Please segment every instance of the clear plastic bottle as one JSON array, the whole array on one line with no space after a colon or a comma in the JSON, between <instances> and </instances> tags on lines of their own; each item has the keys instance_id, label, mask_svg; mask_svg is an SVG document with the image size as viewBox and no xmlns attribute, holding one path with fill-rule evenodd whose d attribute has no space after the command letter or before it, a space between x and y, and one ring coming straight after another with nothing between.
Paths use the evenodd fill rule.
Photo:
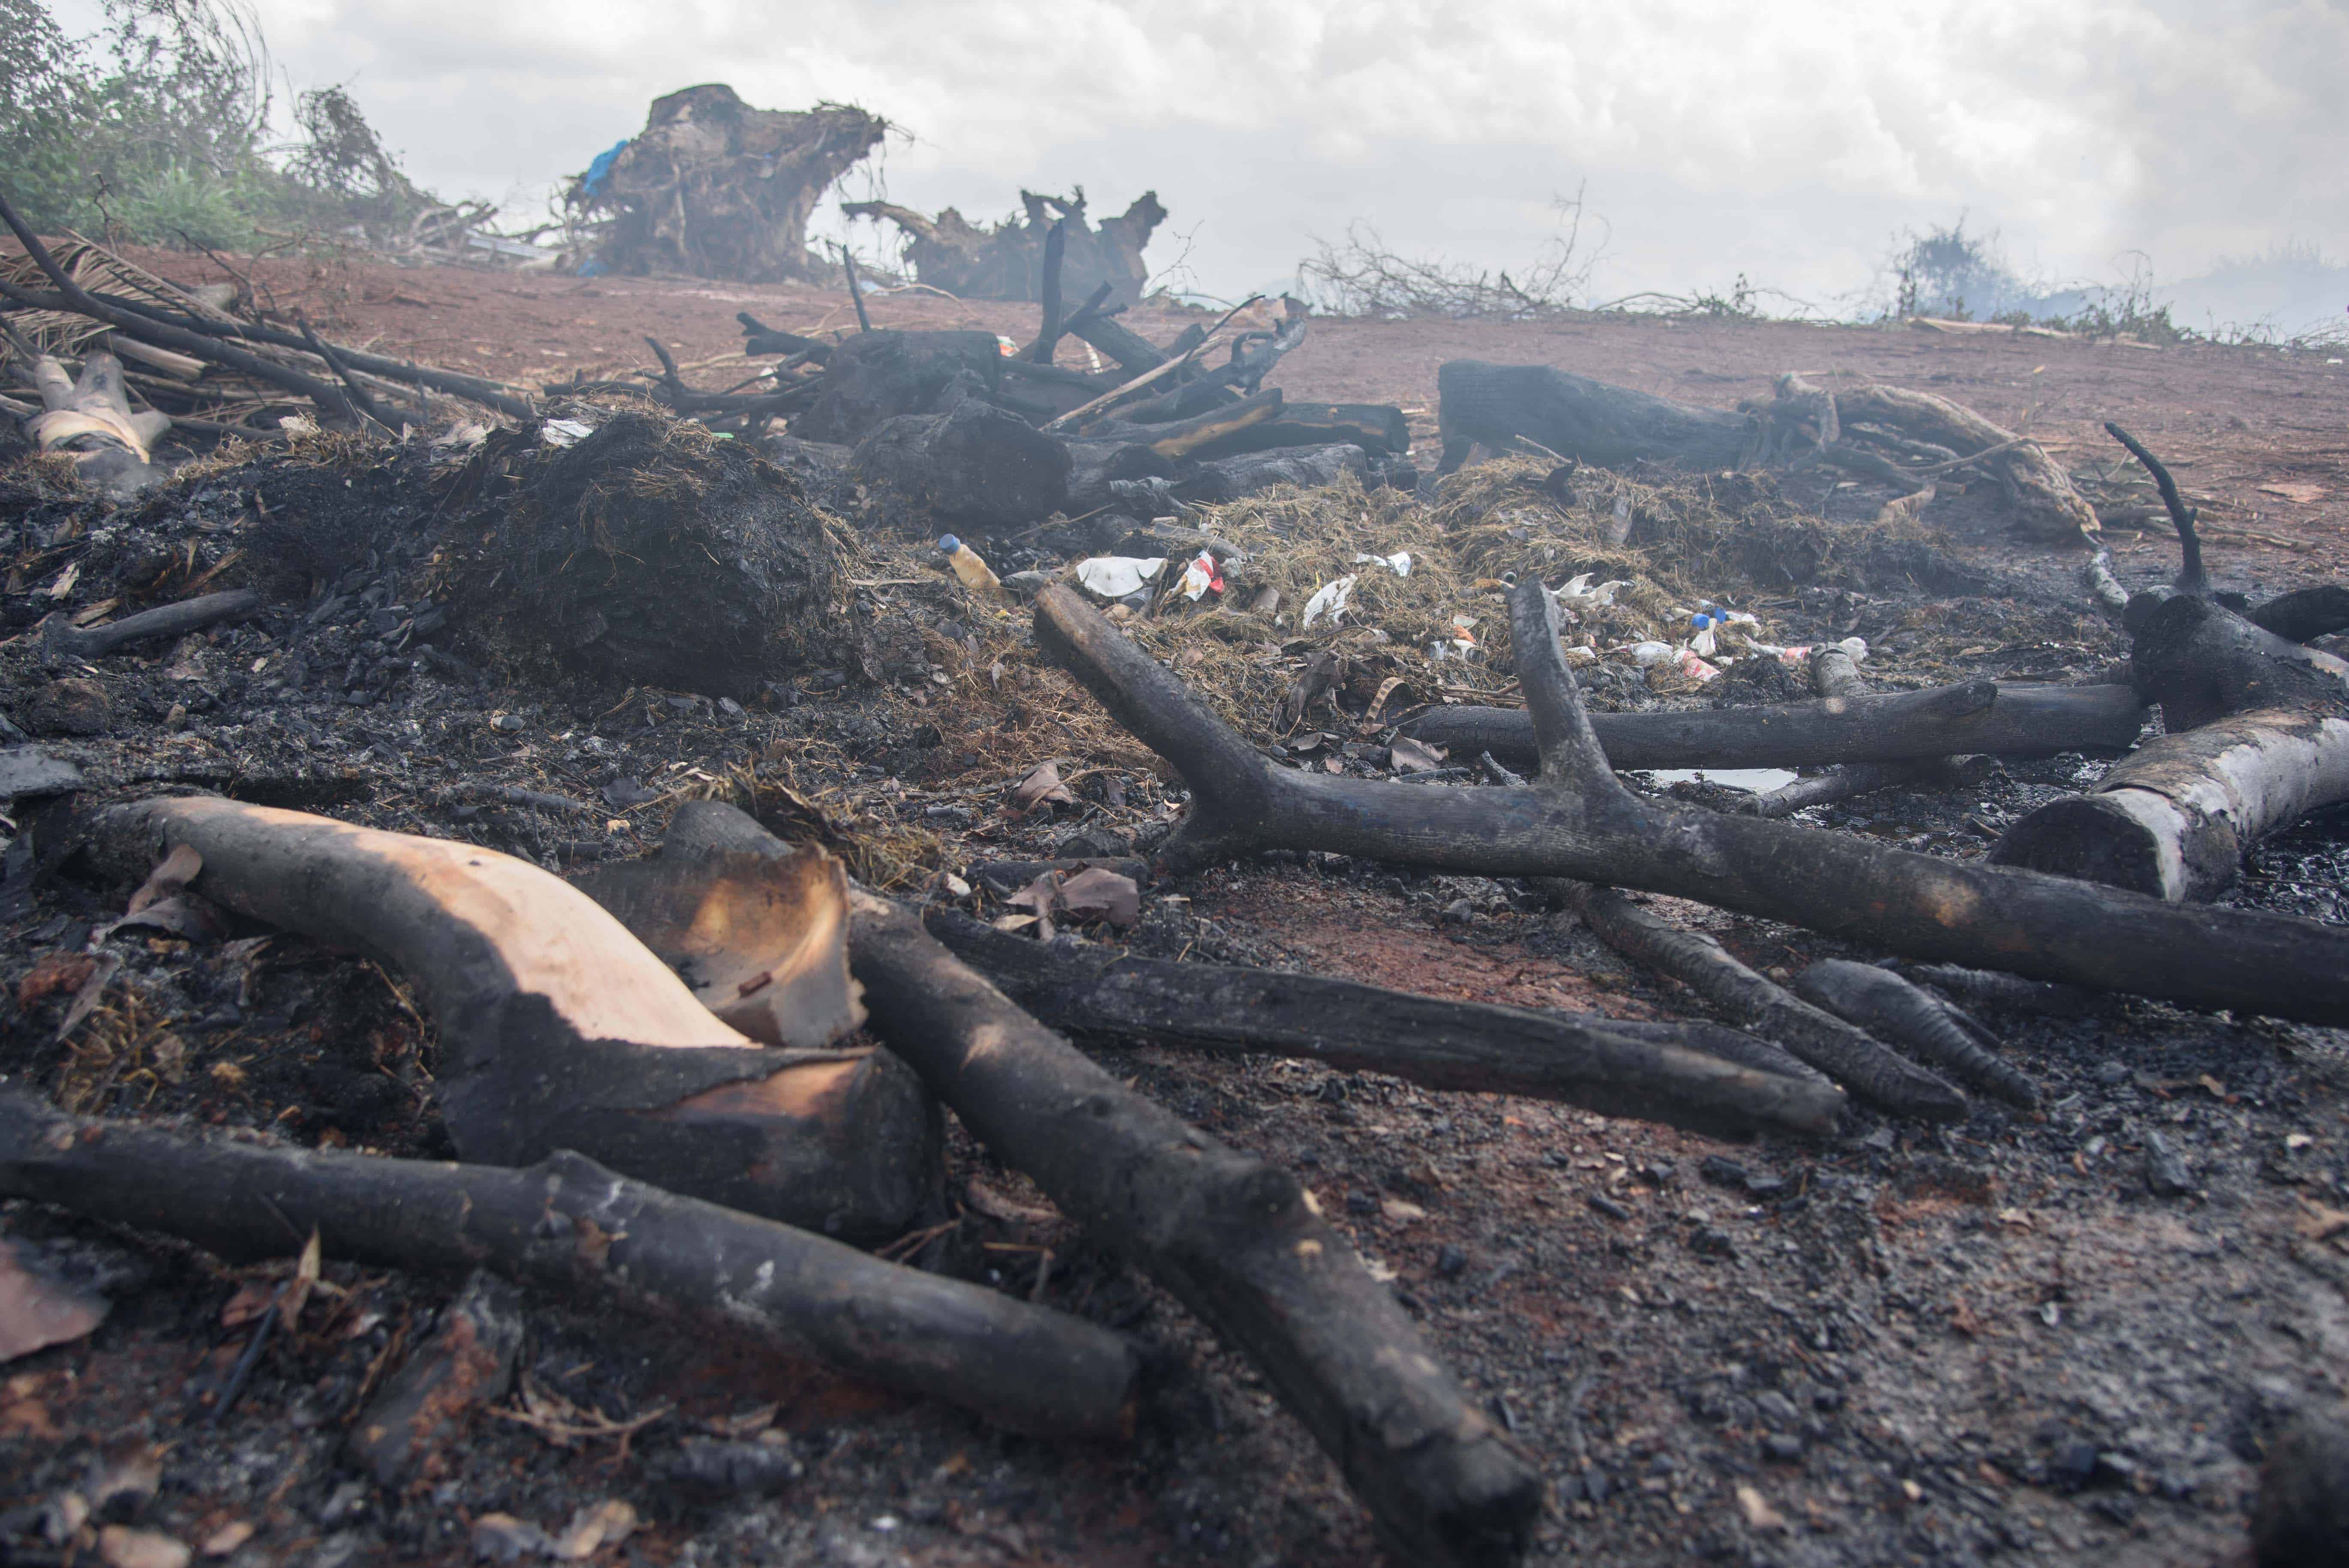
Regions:
<instances>
[{"instance_id":1,"label":"clear plastic bottle","mask_svg":"<svg viewBox=\"0 0 2349 1568\"><path fill-rule=\"evenodd\" d=\"M1001 592L1000 581L980 556L953 534L946 534L938 542L938 548L947 558L958 579L971 591Z\"/></svg>"}]
</instances>

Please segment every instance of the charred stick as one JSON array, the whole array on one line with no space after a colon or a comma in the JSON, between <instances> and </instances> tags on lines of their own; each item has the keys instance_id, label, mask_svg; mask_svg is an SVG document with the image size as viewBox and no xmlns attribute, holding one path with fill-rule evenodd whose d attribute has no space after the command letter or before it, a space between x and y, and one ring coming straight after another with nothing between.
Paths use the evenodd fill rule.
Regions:
<instances>
[{"instance_id":1,"label":"charred stick","mask_svg":"<svg viewBox=\"0 0 2349 1568\"><path fill-rule=\"evenodd\" d=\"M1558 879L1538 879L1534 884L1578 911L1596 935L1626 956L1682 983L1729 1021L1772 1041L1871 1103L1897 1114L1946 1120L1964 1114L1963 1097L1940 1078L1898 1056L1868 1034L1808 1004L1733 958L1708 934L1672 926L1614 890Z\"/></svg>"},{"instance_id":2,"label":"charred stick","mask_svg":"<svg viewBox=\"0 0 2349 1568\"><path fill-rule=\"evenodd\" d=\"M325 341L318 336L305 317L296 317L303 335L308 346L343 382L357 412L387 435L396 434L396 427L386 418L369 392L362 386L351 369Z\"/></svg>"},{"instance_id":3,"label":"charred stick","mask_svg":"<svg viewBox=\"0 0 2349 1568\"><path fill-rule=\"evenodd\" d=\"M1996 971L1971 969L1951 965L1904 964L1900 969L1912 980L1954 995L1982 1006L2060 1017L2086 1017L2102 1016L2113 1010L2114 999L2108 995L2058 984L2033 981Z\"/></svg>"},{"instance_id":4,"label":"charred stick","mask_svg":"<svg viewBox=\"0 0 2349 1568\"><path fill-rule=\"evenodd\" d=\"M851 944L877 1032L908 1059L973 1132L1102 1238L1130 1251L1156 1279L1246 1354L1340 1468L1401 1562L1451 1565L1514 1564L1526 1553L1543 1490L1540 1476L1439 1363L1390 1291L1372 1278L1291 1173L1223 1145L1133 1092L1027 1015L929 936L907 910L858 893Z\"/></svg>"},{"instance_id":5,"label":"charred stick","mask_svg":"<svg viewBox=\"0 0 2349 1568\"><path fill-rule=\"evenodd\" d=\"M1883 1037L1899 1041L1975 1085L2028 1109L2039 1103L2038 1088L2025 1075L1977 1043L1968 1027L1980 1028L1958 1011L1885 968L1830 958L1814 964L1795 978L1794 991L1804 999Z\"/></svg>"},{"instance_id":6,"label":"charred stick","mask_svg":"<svg viewBox=\"0 0 2349 1568\"><path fill-rule=\"evenodd\" d=\"M92 297L67 274L5 197L0 194L0 216L74 311L109 325L138 333L160 346L221 364L312 400L327 416L357 425L358 413L338 386L166 324L111 307ZM0 282L0 293L22 303L23 291Z\"/></svg>"},{"instance_id":7,"label":"charred stick","mask_svg":"<svg viewBox=\"0 0 2349 1568\"><path fill-rule=\"evenodd\" d=\"M1791 1077L1717 1058L1709 1049L1734 1031L1667 1025L1647 1031L1619 1030L1609 1020L1427 997L1341 980L1249 968L1148 959L1095 948L1071 950L1003 932L954 910L935 909L925 919L930 933L1047 1026L1081 1034L1214 1051L1262 1053L1324 1063L1335 1068L1391 1074L1432 1088L1516 1094L1560 1100L1609 1115L1638 1117L1699 1130L1744 1132L1764 1125L1819 1134L1832 1129L1841 1109L1842 1094L1809 1075Z\"/></svg>"},{"instance_id":8,"label":"charred stick","mask_svg":"<svg viewBox=\"0 0 2349 1568\"><path fill-rule=\"evenodd\" d=\"M1039 644L1056 655L1123 726L1175 767L1194 793L1189 815L1157 856L1178 868L1278 848L1327 851L1440 870L1503 876L1562 876L1672 894L1848 937L1884 951L2309 1021L2349 1021L2349 933L2313 921L2234 910L2190 909L2085 883L1876 846L1842 835L1592 790L1587 799L1563 789L1431 789L1277 769L1188 695L1178 678L1117 631L1070 588L1054 583L1035 600ZM1519 639L1518 658L1563 658L1555 639Z\"/></svg>"},{"instance_id":9,"label":"charred stick","mask_svg":"<svg viewBox=\"0 0 2349 1568\"><path fill-rule=\"evenodd\" d=\"M1057 342L1065 330L1061 318L1062 271L1066 242L1066 218L1056 220L1045 238L1040 291L1040 318L1039 336L1026 357L1037 364L1050 364Z\"/></svg>"},{"instance_id":10,"label":"charred stick","mask_svg":"<svg viewBox=\"0 0 2349 1568\"><path fill-rule=\"evenodd\" d=\"M100 1220L179 1236L233 1260L285 1255L315 1229L328 1257L452 1275L481 1267L563 1291L582 1291L795 1356L916 1396L941 1398L1017 1431L1107 1437L1132 1429L1140 1359L1130 1341L1080 1319L993 1291L876 1259L841 1243L631 1180L568 1150L521 1170L233 1141L173 1128L66 1116L21 1088L0 1088L0 1191Z\"/></svg>"},{"instance_id":11,"label":"charred stick","mask_svg":"<svg viewBox=\"0 0 2349 1568\"><path fill-rule=\"evenodd\" d=\"M861 333L870 333L873 329L863 292L859 283L853 255L844 244L837 246L842 259L847 290L855 311Z\"/></svg>"},{"instance_id":12,"label":"charred stick","mask_svg":"<svg viewBox=\"0 0 2349 1568\"><path fill-rule=\"evenodd\" d=\"M1589 714L1589 722L1611 765L1619 769L1793 767L1847 762L1914 760L1954 754L2048 755L2065 750L2120 751L2134 742L2146 721L2142 699L2127 686L2071 686L1978 682L1809 703L1705 710ZM1522 710L1462 706L1435 708L1403 726L1401 734L1461 756L1486 751L1513 767L1536 762L1531 721Z\"/></svg>"},{"instance_id":13,"label":"charred stick","mask_svg":"<svg viewBox=\"0 0 2349 1568\"><path fill-rule=\"evenodd\" d=\"M195 597L141 612L99 626L77 629L63 614L49 617L42 625L42 645L44 655L94 660L132 644L155 638L181 636L223 621L243 617L261 607L261 595L250 590L234 590Z\"/></svg>"},{"instance_id":14,"label":"charred stick","mask_svg":"<svg viewBox=\"0 0 2349 1568\"><path fill-rule=\"evenodd\" d=\"M1945 759L1928 759L1906 762L1841 764L1816 777L1799 779L1737 803L1737 810L1764 818L1783 819L1807 808L1842 801L1860 795L1926 782L1949 776Z\"/></svg>"},{"instance_id":15,"label":"charred stick","mask_svg":"<svg viewBox=\"0 0 2349 1568\"><path fill-rule=\"evenodd\" d=\"M2202 595L2209 591L2209 578L2203 563L2200 542L2196 529L2198 511L2187 505L2168 469L2141 443L2116 422L2106 421L2104 428L2141 463L2152 476L2181 543L2181 567L2175 584L2180 592Z\"/></svg>"}]
</instances>

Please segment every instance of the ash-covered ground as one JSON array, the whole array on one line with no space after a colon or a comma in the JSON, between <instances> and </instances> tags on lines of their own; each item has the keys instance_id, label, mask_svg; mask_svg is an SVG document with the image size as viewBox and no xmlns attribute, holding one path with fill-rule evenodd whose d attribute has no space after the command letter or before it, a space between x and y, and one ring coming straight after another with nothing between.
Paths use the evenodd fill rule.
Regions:
<instances>
[{"instance_id":1,"label":"ash-covered ground","mask_svg":"<svg viewBox=\"0 0 2349 1568\"><path fill-rule=\"evenodd\" d=\"M1302 1063L1093 1047L1115 1074L1219 1138L1291 1167L1551 1483L1537 1560L1798 1564L2047 1561L2203 1563L2238 1559L2263 1446L2292 1410L2341 1398L2349 1345L2349 1035L2127 1001L2095 1020L1994 1016L2009 1058L2044 1088L2037 1114L1978 1099L1963 1122L1927 1128L1853 1109L1837 1138L1728 1144L1540 1101L1436 1092ZM207 460L157 495L117 506L21 467L0 499L0 710L84 785L17 802L0 890L0 1070L82 1114L165 1119L398 1155L448 1157L434 1108L437 1038L408 978L293 936L237 925L193 939L129 928L89 946L129 894L70 853L74 811L149 792L197 789L496 848L557 872L647 851L681 799L730 798L788 836L827 841L865 882L910 901L946 899L978 861L1149 851L1182 810L1180 784L1036 652L1020 607L965 593L919 535L828 475L788 479L832 542L805 581L804 643L783 673L640 681L564 659L543 602L497 591L485 542L550 470L530 430L514 446L368 448L329 440ZM233 1305L291 1265L235 1271L188 1247L12 1204L6 1231L114 1302L96 1333L0 1368L0 1535L11 1561L65 1563L109 1522L251 1564L462 1561L493 1513L557 1532L581 1510L618 1499L640 1522L605 1562L1353 1564L1375 1556L1361 1509L1259 1376L969 1140L950 1130L949 1178L915 1256L1130 1332L1158 1349L1158 1380L1132 1443L1092 1448L1009 1437L946 1408L533 1292L517 1391L471 1423L443 1473L388 1494L343 1458L349 1424L455 1295L458 1281L325 1263L327 1285L219 1407L253 1333ZM1860 635L1884 690L1970 677L2087 680L2127 649L2075 584L2077 557L2006 547L1989 496L1951 498L1920 529L1874 524L1882 494L1815 477L1588 476L1568 505L1506 461L1468 469L1445 493L1276 492L1190 521L1244 545L1282 611L1201 608L1134 623L1135 633L1251 738L1297 765L1383 777L1392 718L1412 704L1509 697L1500 570L1594 570L1631 584L1588 629L1603 647L1654 634L1695 598L1737 603L1784 646ZM1157 883L1135 929L1070 934L1161 957L1296 968L1444 996L1657 1018L1705 1015L1516 884L1293 854ZM1975 855L2017 814L2095 778L2103 758L2009 760L1961 792L1886 792L1804 820L1942 854ZM60 611L88 621L236 584L264 593L259 614L179 641L79 662L47 652L37 624ZM2332 813L2268 843L2236 901L2340 920L2349 815ZM1765 701L1788 695L1765 660L1702 686L1602 657L1584 681L1596 707ZM1790 928L1657 899L1765 973L1859 951ZM717 1434L787 1454L769 1490L710 1491L677 1474L684 1441ZM1096 521L979 543L1003 573L1119 546L1131 524ZM1343 628L1300 629L1298 588L1407 549L1413 574L1370 567ZM1280 707L1316 656L1337 651L1346 673L1292 724ZM1073 799L1020 812L1012 788L1052 758ZM103 958L120 961L93 1012L57 1039L74 995ZM2220 556L2221 587L2292 587L2289 567L2251 580ZM1620 498L1635 521L1621 547L1599 543ZM1647 779L1703 801L1718 786Z\"/></svg>"}]
</instances>

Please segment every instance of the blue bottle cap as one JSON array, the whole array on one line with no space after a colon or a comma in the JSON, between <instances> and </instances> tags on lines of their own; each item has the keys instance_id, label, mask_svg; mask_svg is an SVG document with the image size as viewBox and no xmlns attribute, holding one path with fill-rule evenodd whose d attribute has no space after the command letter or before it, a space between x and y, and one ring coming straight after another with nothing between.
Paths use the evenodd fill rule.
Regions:
<instances>
[{"instance_id":1,"label":"blue bottle cap","mask_svg":"<svg viewBox=\"0 0 2349 1568\"><path fill-rule=\"evenodd\" d=\"M961 549L961 542L954 535L949 533L941 536L937 542L937 547L941 552L951 554Z\"/></svg>"}]
</instances>

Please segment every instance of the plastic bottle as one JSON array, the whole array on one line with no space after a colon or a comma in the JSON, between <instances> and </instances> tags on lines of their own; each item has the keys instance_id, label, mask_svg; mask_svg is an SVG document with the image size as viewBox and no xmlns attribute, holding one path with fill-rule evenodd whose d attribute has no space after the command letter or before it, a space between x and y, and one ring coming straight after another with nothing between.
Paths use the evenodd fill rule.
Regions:
<instances>
[{"instance_id":1,"label":"plastic bottle","mask_svg":"<svg viewBox=\"0 0 2349 1568\"><path fill-rule=\"evenodd\" d=\"M978 553L951 534L946 534L938 542L938 549L947 556L957 577L967 588L975 592L983 591L1000 592L1001 584L996 574Z\"/></svg>"}]
</instances>

